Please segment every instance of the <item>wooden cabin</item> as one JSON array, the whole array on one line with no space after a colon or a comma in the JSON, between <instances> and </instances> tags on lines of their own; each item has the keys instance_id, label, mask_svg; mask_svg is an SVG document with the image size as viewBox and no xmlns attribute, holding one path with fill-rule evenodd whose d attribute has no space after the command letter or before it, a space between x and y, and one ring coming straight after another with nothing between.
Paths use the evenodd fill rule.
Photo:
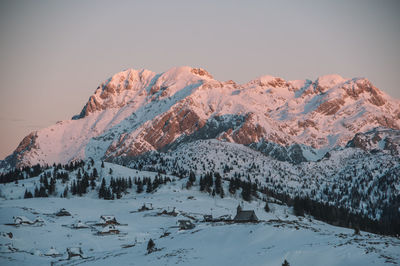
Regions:
<instances>
[{"instance_id":1,"label":"wooden cabin","mask_svg":"<svg viewBox=\"0 0 400 266\"><path fill-rule=\"evenodd\" d=\"M114 234L118 234L121 232L117 229L116 229L114 225L109 225L105 227L99 232L99 234L104 235Z\"/></svg>"},{"instance_id":2,"label":"wooden cabin","mask_svg":"<svg viewBox=\"0 0 400 266\"><path fill-rule=\"evenodd\" d=\"M82 249L79 247L74 247L70 248L67 248L68 260L72 258L73 257L77 257L84 258L83 255Z\"/></svg>"},{"instance_id":3,"label":"wooden cabin","mask_svg":"<svg viewBox=\"0 0 400 266\"><path fill-rule=\"evenodd\" d=\"M195 227L195 223L194 225L190 220L178 220L180 230L189 230L194 228Z\"/></svg>"},{"instance_id":4,"label":"wooden cabin","mask_svg":"<svg viewBox=\"0 0 400 266\"><path fill-rule=\"evenodd\" d=\"M64 208L61 209L54 215L59 216L71 216L71 214Z\"/></svg>"},{"instance_id":5,"label":"wooden cabin","mask_svg":"<svg viewBox=\"0 0 400 266\"><path fill-rule=\"evenodd\" d=\"M236 216L234 217L234 221L237 222L257 222L258 220L258 219L254 211L255 210L242 210L241 206L239 205L238 204Z\"/></svg>"},{"instance_id":6,"label":"wooden cabin","mask_svg":"<svg viewBox=\"0 0 400 266\"><path fill-rule=\"evenodd\" d=\"M119 225L119 224L114 216L108 215L102 215L101 217L100 215L101 222L102 224L109 225Z\"/></svg>"}]
</instances>

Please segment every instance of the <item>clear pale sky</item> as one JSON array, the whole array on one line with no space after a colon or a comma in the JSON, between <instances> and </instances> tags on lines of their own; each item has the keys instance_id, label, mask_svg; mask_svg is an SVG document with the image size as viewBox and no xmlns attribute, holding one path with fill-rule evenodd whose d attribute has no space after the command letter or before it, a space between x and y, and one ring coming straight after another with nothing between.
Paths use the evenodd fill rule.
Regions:
<instances>
[{"instance_id":1,"label":"clear pale sky","mask_svg":"<svg viewBox=\"0 0 400 266\"><path fill-rule=\"evenodd\" d=\"M11 153L22 139L32 131L54 124L57 120L66 120L79 113L87 100L101 82L115 73L127 68L146 68L159 73L165 71L174 66L186 65L206 68L216 79L224 81L231 79L241 84L264 74L279 76L288 80L308 78L314 80L320 75L336 73L348 78L355 77L367 77L379 88L396 98L400 98L399 78L400 70L400 1L321 1L90 1L0 1L0 159Z\"/></svg>"}]
</instances>

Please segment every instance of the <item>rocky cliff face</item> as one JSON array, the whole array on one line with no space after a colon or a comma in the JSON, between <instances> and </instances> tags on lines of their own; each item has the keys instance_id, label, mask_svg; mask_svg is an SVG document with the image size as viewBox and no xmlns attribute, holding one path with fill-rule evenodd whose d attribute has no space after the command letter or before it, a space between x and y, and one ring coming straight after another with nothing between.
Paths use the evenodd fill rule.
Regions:
<instances>
[{"instance_id":1,"label":"rocky cliff face","mask_svg":"<svg viewBox=\"0 0 400 266\"><path fill-rule=\"evenodd\" d=\"M263 76L240 86L233 81L221 82L216 80L206 71L200 68L178 67L159 74L146 70L137 70L131 69L118 73L101 84L90 98L80 113L71 120L62 122L34 133L24 139L14 153L1 163L1 167L11 167L42 163L65 163L80 158L110 159L122 157L133 157L154 150L166 150L176 147L181 143L195 140L212 138L247 145L282 160L297 162L319 158L333 147L346 145L356 133L368 131L376 127L383 127L398 130L400 126L400 101L393 99L375 87L365 78L346 79L337 75L321 76L316 81L306 80L286 81L279 77Z\"/></svg>"},{"instance_id":2,"label":"rocky cliff face","mask_svg":"<svg viewBox=\"0 0 400 266\"><path fill-rule=\"evenodd\" d=\"M363 149L364 151L375 152L383 150L390 152L393 155L400 155L400 130L395 130L384 128L376 128L372 130L367 132L361 132L356 134L353 139L348 142L347 147L351 147Z\"/></svg>"}]
</instances>

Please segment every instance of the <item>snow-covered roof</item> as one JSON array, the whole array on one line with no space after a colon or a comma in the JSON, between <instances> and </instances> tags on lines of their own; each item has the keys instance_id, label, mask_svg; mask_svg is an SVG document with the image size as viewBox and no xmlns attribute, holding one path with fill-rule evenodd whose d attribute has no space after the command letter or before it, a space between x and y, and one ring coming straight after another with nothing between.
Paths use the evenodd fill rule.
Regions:
<instances>
[{"instance_id":1,"label":"snow-covered roof","mask_svg":"<svg viewBox=\"0 0 400 266\"><path fill-rule=\"evenodd\" d=\"M15 224L26 223L34 223L31 220L24 216L18 216L14 217L14 222Z\"/></svg>"},{"instance_id":2,"label":"snow-covered roof","mask_svg":"<svg viewBox=\"0 0 400 266\"><path fill-rule=\"evenodd\" d=\"M102 233L106 233L114 230L117 230L114 225L109 225L105 227L101 230Z\"/></svg>"},{"instance_id":3,"label":"snow-covered roof","mask_svg":"<svg viewBox=\"0 0 400 266\"><path fill-rule=\"evenodd\" d=\"M254 210L241 210L243 211L239 211L234 218L234 220L239 221L257 221L258 219L256 215L255 214Z\"/></svg>"},{"instance_id":4,"label":"snow-covered roof","mask_svg":"<svg viewBox=\"0 0 400 266\"><path fill-rule=\"evenodd\" d=\"M115 216L109 215L103 215L99 217L101 218L100 219L106 222L115 221L116 221L116 220Z\"/></svg>"},{"instance_id":5,"label":"snow-covered roof","mask_svg":"<svg viewBox=\"0 0 400 266\"><path fill-rule=\"evenodd\" d=\"M88 228L88 226L80 221L78 221L72 226L75 228Z\"/></svg>"},{"instance_id":6,"label":"snow-covered roof","mask_svg":"<svg viewBox=\"0 0 400 266\"><path fill-rule=\"evenodd\" d=\"M53 247L52 247L45 253L44 254L44 255L49 256L59 255L60 253Z\"/></svg>"},{"instance_id":7,"label":"snow-covered roof","mask_svg":"<svg viewBox=\"0 0 400 266\"><path fill-rule=\"evenodd\" d=\"M83 254L82 249L79 247L70 247L72 248L67 248L67 252L74 255L78 255Z\"/></svg>"}]
</instances>

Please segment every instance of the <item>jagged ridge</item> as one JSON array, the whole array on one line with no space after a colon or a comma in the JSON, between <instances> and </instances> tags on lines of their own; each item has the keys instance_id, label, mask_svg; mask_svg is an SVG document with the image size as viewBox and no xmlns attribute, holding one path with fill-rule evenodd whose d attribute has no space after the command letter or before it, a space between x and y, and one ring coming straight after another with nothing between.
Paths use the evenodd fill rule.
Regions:
<instances>
[{"instance_id":1,"label":"jagged ridge","mask_svg":"<svg viewBox=\"0 0 400 266\"><path fill-rule=\"evenodd\" d=\"M296 163L303 161L320 159L327 151L339 145L344 146L357 132L364 132L380 126L395 129L400 129L400 101L393 99L375 87L365 78L346 79L336 75L321 76L316 81L306 80L286 81L282 78L267 76L260 77L245 84L237 84L233 81L221 82L216 80L206 71L199 68L177 67L160 74L145 69L139 70L129 69L115 75L100 85L80 113L71 120L65 121L27 136L13 154L0 163L2 168L36 164L66 163L73 160L85 158L108 159L123 157L133 157L154 150L165 150L176 147L180 143L200 139L215 138L221 140L243 144L266 151L269 155ZM279 150L289 151L290 156L282 155Z\"/></svg>"}]
</instances>

